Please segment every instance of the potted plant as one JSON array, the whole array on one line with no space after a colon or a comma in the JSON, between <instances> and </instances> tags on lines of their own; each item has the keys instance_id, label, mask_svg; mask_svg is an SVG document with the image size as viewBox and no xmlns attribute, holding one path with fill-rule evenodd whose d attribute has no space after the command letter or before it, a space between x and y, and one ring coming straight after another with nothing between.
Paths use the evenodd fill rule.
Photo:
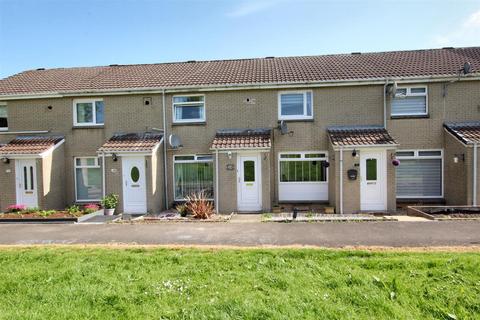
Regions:
<instances>
[{"instance_id":1,"label":"potted plant","mask_svg":"<svg viewBox=\"0 0 480 320\"><path fill-rule=\"evenodd\" d=\"M101 202L104 209L104 214L107 215L113 215L116 207L118 203L119 197L118 195L114 194L110 194L102 198Z\"/></svg>"}]
</instances>

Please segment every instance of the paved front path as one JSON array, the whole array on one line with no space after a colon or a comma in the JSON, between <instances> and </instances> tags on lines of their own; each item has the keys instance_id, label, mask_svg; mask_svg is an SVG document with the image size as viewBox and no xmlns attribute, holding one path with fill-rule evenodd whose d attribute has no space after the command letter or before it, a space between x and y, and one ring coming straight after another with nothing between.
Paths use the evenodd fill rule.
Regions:
<instances>
[{"instance_id":1,"label":"paved front path","mask_svg":"<svg viewBox=\"0 0 480 320\"><path fill-rule=\"evenodd\" d=\"M430 222L371 222L349 223L188 223L134 224L80 225L36 225L30 224L0 225L0 244L92 244L123 243L175 245L226 245L237 246L302 245L332 247L353 246L465 246L480 245L480 221Z\"/></svg>"}]
</instances>

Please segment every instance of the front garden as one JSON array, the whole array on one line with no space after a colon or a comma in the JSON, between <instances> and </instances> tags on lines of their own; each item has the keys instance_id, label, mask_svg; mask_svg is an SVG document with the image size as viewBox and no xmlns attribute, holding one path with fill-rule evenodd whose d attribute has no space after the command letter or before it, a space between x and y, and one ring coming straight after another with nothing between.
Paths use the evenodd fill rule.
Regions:
<instances>
[{"instance_id":1,"label":"front garden","mask_svg":"<svg viewBox=\"0 0 480 320\"><path fill-rule=\"evenodd\" d=\"M100 206L96 204L86 204L81 206L77 205L72 205L62 210L42 210L38 208L29 208L21 204L13 205L7 207L6 212L0 214L0 221L39 221L43 220L48 221L48 220L65 221L77 221L80 217L91 214L100 210Z\"/></svg>"},{"instance_id":2,"label":"front garden","mask_svg":"<svg viewBox=\"0 0 480 320\"><path fill-rule=\"evenodd\" d=\"M264 250L254 249L230 250L217 250L125 248L71 248L36 247L32 248L0 248L0 297L0 319L244 319L477 319L480 312L480 252L378 252L331 250L287 249Z\"/></svg>"}]
</instances>

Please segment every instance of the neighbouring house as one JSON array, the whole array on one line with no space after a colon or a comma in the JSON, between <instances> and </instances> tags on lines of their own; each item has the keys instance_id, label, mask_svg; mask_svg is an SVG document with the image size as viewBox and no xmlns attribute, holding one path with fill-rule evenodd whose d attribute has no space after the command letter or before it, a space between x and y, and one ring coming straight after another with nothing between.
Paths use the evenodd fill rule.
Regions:
<instances>
[{"instance_id":1,"label":"neighbouring house","mask_svg":"<svg viewBox=\"0 0 480 320\"><path fill-rule=\"evenodd\" d=\"M44 208L62 208L71 203L98 202L106 193L120 194L120 212L139 213L160 211L182 201L192 192L203 191L215 202L216 209L222 213L237 211L255 212L268 211L279 203L323 203L334 207L337 213L351 213L363 211L394 211L400 203L434 202L455 205L478 205L480 183L478 145L480 141L480 47L406 51L212 61L29 70L0 80L0 204L2 210L15 203Z\"/></svg>"}]
</instances>

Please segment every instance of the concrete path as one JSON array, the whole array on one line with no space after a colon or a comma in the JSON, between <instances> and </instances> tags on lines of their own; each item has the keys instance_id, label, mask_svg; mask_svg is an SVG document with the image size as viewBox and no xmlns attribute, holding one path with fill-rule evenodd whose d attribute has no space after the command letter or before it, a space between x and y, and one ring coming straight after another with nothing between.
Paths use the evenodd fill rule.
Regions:
<instances>
[{"instance_id":1,"label":"concrete path","mask_svg":"<svg viewBox=\"0 0 480 320\"><path fill-rule=\"evenodd\" d=\"M303 245L329 247L358 246L390 246L394 247L445 246L465 246L480 245L480 221L469 221L443 222L430 221L426 222L372 222L350 223L189 223L131 224L81 225L36 225L32 224L0 225L0 244L96 244L123 243L177 245L217 245L240 246Z\"/></svg>"}]
</instances>

